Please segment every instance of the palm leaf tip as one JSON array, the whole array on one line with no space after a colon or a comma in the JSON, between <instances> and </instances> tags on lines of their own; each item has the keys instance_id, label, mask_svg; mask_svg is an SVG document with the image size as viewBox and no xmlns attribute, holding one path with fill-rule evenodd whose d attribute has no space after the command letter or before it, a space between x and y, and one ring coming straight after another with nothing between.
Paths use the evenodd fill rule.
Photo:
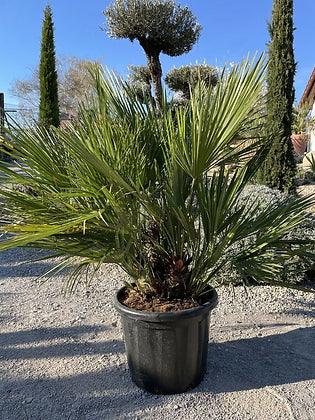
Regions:
<instances>
[{"instance_id":1,"label":"palm leaf tip","mask_svg":"<svg viewBox=\"0 0 315 420\"><path fill-rule=\"evenodd\" d=\"M151 292L180 295L186 293L196 296L203 293L207 284L213 282L218 272L231 264L245 274L255 274L258 279L274 279L284 262L293 253L300 258L306 255L307 244L284 238L286 234L299 225L303 218L302 212L313 203L313 198L299 199L268 207L262 211L254 203L251 208L236 205L243 190L252 179L264 157L264 139L258 134L263 124L260 103L264 81L265 63L263 57L252 62L248 60L224 74L215 87L197 85L188 104L175 110L166 104L159 112L154 111L152 103L140 102L122 79L99 68L92 69L95 85L95 95L88 104L82 104L79 118L64 129L45 130L41 127L16 128L12 133L15 146L14 157L23 170L13 171L4 165L4 173L8 177L1 194L6 203L3 218L6 224L2 229L15 235L0 242L0 250L21 246L36 246L56 250L67 259L65 265L78 259L68 285L68 290L73 290L83 275L96 264L117 263L136 281L145 278ZM19 191L11 189L11 181L29 188ZM247 134L255 139L247 145ZM230 173L231 163L239 168ZM155 225L157 234L151 234Z\"/></svg>"}]
</instances>

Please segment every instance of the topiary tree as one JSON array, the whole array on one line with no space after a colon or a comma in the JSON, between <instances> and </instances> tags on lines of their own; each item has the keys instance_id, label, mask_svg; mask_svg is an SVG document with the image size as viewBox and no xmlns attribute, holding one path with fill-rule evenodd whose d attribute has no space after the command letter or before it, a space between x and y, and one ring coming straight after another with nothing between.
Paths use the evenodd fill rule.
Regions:
<instances>
[{"instance_id":1,"label":"topiary tree","mask_svg":"<svg viewBox=\"0 0 315 420\"><path fill-rule=\"evenodd\" d=\"M212 85L213 87L218 81L218 74L217 70L213 67L207 64L202 64L198 65L189 65L183 66L179 68L175 68L169 71L165 79L165 81L169 88L175 92L180 93L184 99L189 100L190 96L191 89L195 87L199 81L204 82L208 86Z\"/></svg>"},{"instance_id":2,"label":"topiary tree","mask_svg":"<svg viewBox=\"0 0 315 420\"><path fill-rule=\"evenodd\" d=\"M139 100L143 101L145 97L149 97L152 104L155 105L155 101L152 94L152 79L150 71L147 66L136 66L130 65L129 68L128 84L134 91Z\"/></svg>"},{"instance_id":3,"label":"topiary tree","mask_svg":"<svg viewBox=\"0 0 315 420\"><path fill-rule=\"evenodd\" d=\"M259 180L269 187L285 191L291 192L295 190L294 179L296 171L296 167L291 140L292 128L294 93L294 78L296 67L294 58L293 35L293 0L274 0L272 16L272 21L269 26L271 40L269 44L269 62L267 82L268 86L267 97L267 134L271 141L271 146L270 151L260 173Z\"/></svg>"},{"instance_id":4,"label":"topiary tree","mask_svg":"<svg viewBox=\"0 0 315 420\"><path fill-rule=\"evenodd\" d=\"M52 126L58 127L60 123L59 116L58 87L55 53L54 36L54 27L52 17L52 11L49 5L44 9L44 18L42 30L41 50L39 72L40 92L39 115L40 123L47 127Z\"/></svg>"},{"instance_id":5,"label":"topiary tree","mask_svg":"<svg viewBox=\"0 0 315 420\"><path fill-rule=\"evenodd\" d=\"M172 56L178 56L183 54L189 52L199 37L201 31L201 27L192 13L187 7L180 6L173 0L115 0L113 4L108 7L104 13L107 19L109 35L114 38L126 38L132 41L137 40L143 49L147 57L148 67L151 74L156 101L159 108L161 108L163 103L162 76L162 69L160 61L160 54L163 53Z\"/></svg>"}]
</instances>

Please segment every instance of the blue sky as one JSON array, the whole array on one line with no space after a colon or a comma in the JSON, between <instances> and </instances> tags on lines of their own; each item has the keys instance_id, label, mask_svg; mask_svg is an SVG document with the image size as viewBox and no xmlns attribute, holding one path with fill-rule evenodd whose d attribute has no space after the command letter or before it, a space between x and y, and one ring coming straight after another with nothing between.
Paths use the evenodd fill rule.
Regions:
<instances>
[{"instance_id":1,"label":"blue sky","mask_svg":"<svg viewBox=\"0 0 315 420\"><path fill-rule=\"evenodd\" d=\"M249 53L265 50L268 39L267 24L271 14L272 0L180 0L181 4L188 5L197 17L203 28L200 40L190 53L176 58L161 56L164 73L173 66L204 61L216 65L221 65L227 62L237 62ZM54 14L56 51L59 56L75 56L87 59L96 59L122 74L126 74L128 65L145 63L144 53L136 42L132 44L127 40L117 40L109 39L106 33L99 28L106 24L102 12L111 1L101 0L50 0ZM1 54L0 79L0 90L6 93L6 102L15 103L15 99L10 96L8 91L13 80L27 78L32 70L38 63L42 15L47 0L1 0L0 50ZM315 0L295 0L295 49L298 66L296 81L296 97L299 99L315 64L315 33L314 28Z\"/></svg>"}]
</instances>

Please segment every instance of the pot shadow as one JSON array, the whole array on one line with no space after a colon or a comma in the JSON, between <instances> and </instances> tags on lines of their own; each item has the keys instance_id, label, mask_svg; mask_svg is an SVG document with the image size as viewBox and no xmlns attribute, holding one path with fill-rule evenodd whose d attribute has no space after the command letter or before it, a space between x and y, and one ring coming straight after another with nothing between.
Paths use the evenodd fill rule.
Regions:
<instances>
[{"instance_id":1,"label":"pot shadow","mask_svg":"<svg viewBox=\"0 0 315 420\"><path fill-rule=\"evenodd\" d=\"M266 327L270 330L275 328L293 326L298 326L301 324L293 322L288 323L288 322L262 323L245 323L241 322L241 323L225 325L226 326L220 326L220 331L240 331L251 330L256 327L262 328L266 328Z\"/></svg>"},{"instance_id":2,"label":"pot shadow","mask_svg":"<svg viewBox=\"0 0 315 420\"><path fill-rule=\"evenodd\" d=\"M315 379L315 327L308 327L304 328L298 328L285 333L218 343L210 343L208 349L208 366L207 373L203 382L198 388L199 392L210 391L215 394L255 389L270 386L287 384Z\"/></svg>"},{"instance_id":3,"label":"pot shadow","mask_svg":"<svg viewBox=\"0 0 315 420\"><path fill-rule=\"evenodd\" d=\"M101 418L111 418L115 411L124 413L123 407L128 401L137 400L141 391L132 385L127 369L124 363L124 343L120 340L102 340L107 335L105 331L116 327L99 325L85 325L62 328L43 328L4 333L0 334L0 362L1 370L0 393L0 419L36 418L63 418L67 412L67 419L85 419L88 414L101 411L105 413ZM66 370L69 362L80 373L73 375L68 375ZM106 415L107 407L110 411L110 416ZM41 361L46 362L43 370ZM15 371L17 365L23 368Z\"/></svg>"},{"instance_id":4,"label":"pot shadow","mask_svg":"<svg viewBox=\"0 0 315 420\"><path fill-rule=\"evenodd\" d=\"M123 340L101 340L104 336L104 326L92 326L86 325L63 328L48 328L0 334L0 354L5 367L6 363L25 363L26 368L21 378L10 374L10 364L6 376L1 380L0 410L5 418L24 418L26 413L31 418L64 418L64 413L71 419L128 418L158 407L162 410L163 405L175 400L173 396L158 396L149 394L137 388L131 381L125 362ZM280 334L209 344L208 371L201 385L188 393L192 399L200 393L217 394L248 390L315 379L315 327L296 329L292 331ZM70 358L84 356L78 360L77 374L67 375L63 369L58 376L37 370L29 364L30 359L46 359L58 370L58 358ZM73 342L47 344L47 340L57 338L78 340Z\"/></svg>"}]
</instances>

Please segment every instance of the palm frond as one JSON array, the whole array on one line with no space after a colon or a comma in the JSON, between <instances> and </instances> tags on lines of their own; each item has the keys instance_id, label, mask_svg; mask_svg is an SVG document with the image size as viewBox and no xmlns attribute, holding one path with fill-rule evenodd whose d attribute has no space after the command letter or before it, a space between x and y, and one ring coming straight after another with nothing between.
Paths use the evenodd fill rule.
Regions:
<instances>
[{"instance_id":1,"label":"palm frond","mask_svg":"<svg viewBox=\"0 0 315 420\"><path fill-rule=\"evenodd\" d=\"M225 266L230 265L244 275L254 277L259 281L275 282L284 262L293 257L312 259L311 241L287 240L286 235L303 221L303 213L313 202L312 198L300 199L292 198L281 204L271 205L262 210L254 203L250 209L239 204L239 198L261 164L268 150L269 140L255 134L261 130L264 120L261 108L262 90L266 65L263 57L253 61L246 60L222 78L214 88L199 84L192 93L190 103L175 110L165 102L163 109L157 113L148 100L139 101L130 88L121 78L97 67L90 68L95 85L95 96L81 106L79 118L64 128L47 130L38 126L24 128L17 126L9 132L13 147L10 153L16 168L0 162L1 180L0 198L4 204L0 222L3 234L0 250L21 246L38 247L53 251L64 258L47 276L73 267L66 290L74 290L84 274L89 277L103 263L117 263L136 281L144 278L151 287L169 294L182 293L198 296ZM238 165L238 169L230 171L231 163Z\"/></svg>"}]
</instances>

